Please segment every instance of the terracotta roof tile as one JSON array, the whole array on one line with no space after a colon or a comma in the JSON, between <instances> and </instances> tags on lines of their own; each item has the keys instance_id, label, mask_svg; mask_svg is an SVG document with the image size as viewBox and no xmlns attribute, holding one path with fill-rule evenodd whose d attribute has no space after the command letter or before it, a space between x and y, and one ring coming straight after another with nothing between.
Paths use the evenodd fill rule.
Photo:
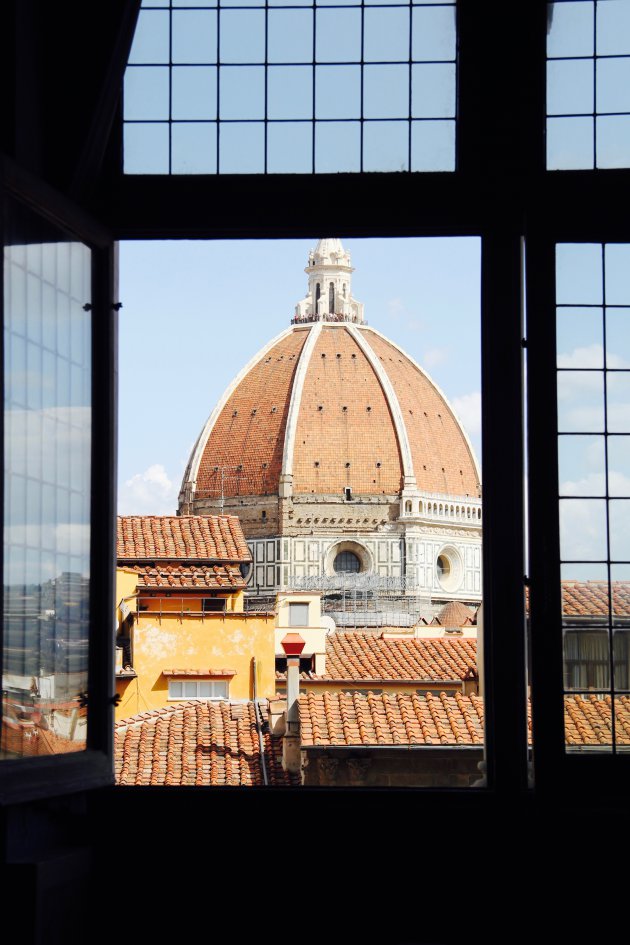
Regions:
<instances>
[{"instance_id":1,"label":"terracotta roof tile","mask_svg":"<svg viewBox=\"0 0 630 945\"><path fill-rule=\"evenodd\" d=\"M142 588L163 588L213 590L229 589L228 590L245 588L246 584L238 566L228 564L209 567L190 567L166 565L158 567L138 565L132 566L138 575L137 587Z\"/></svg>"},{"instance_id":2,"label":"terracotta roof tile","mask_svg":"<svg viewBox=\"0 0 630 945\"><path fill-rule=\"evenodd\" d=\"M253 702L242 705L243 711L234 714L230 703L199 700L142 713L116 724L114 733L116 782L121 785L146 785L251 786L263 784L262 764ZM299 777L288 775L281 766L281 740L264 733L263 740L266 764L270 785L287 785L299 783ZM263 707L263 719L266 720L266 711Z\"/></svg>"},{"instance_id":3,"label":"terracotta roof tile","mask_svg":"<svg viewBox=\"0 0 630 945\"><path fill-rule=\"evenodd\" d=\"M562 584L562 597L563 615L571 617L608 617L610 607L608 586L607 582L589 581L574 581L564 580ZM630 582L612 581L611 586L613 617L630 617Z\"/></svg>"},{"instance_id":4,"label":"terracotta roof tile","mask_svg":"<svg viewBox=\"0 0 630 945\"><path fill-rule=\"evenodd\" d=\"M471 639L405 639L384 640L371 634L354 631L345 633L337 632L329 635L326 642L326 672L320 677L310 676L327 680L359 681L384 679L452 681L470 678L470 669L476 672L476 641Z\"/></svg>"},{"instance_id":5,"label":"terracotta roof tile","mask_svg":"<svg viewBox=\"0 0 630 945\"><path fill-rule=\"evenodd\" d=\"M593 694L586 696L578 695L565 697L565 737L567 745L571 747L592 747L612 745L612 723L611 696L600 698ZM630 746L630 696L615 696L615 740L618 745Z\"/></svg>"},{"instance_id":6,"label":"terracotta roof tile","mask_svg":"<svg viewBox=\"0 0 630 945\"><path fill-rule=\"evenodd\" d=\"M433 746L482 745L484 737L483 724L484 714L483 699L478 696L448 695L444 693L421 696L414 694L369 694L350 693L338 694L309 692L299 698L300 721L303 746L413 746L420 745Z\"/></svg>"},{"instance_id":7,"label":"terracotta roof tile","mask_svg":"<svg viewBox=\"0 0 630 945\"><path fill-rule=\"evenodd\" d=\"M249 562L252 558L237 516L118 516L117 555L119 561L164 560L201 560Z\"/></svg>"}]
</instances>

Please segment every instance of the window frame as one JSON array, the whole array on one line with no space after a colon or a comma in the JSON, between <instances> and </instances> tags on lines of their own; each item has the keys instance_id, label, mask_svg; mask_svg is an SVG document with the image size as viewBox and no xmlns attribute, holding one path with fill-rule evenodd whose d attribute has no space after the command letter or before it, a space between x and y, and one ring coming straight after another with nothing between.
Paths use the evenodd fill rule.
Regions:
<instances>
[{"instance_id":1,"label":"window frame","mask_svg":"<svg viewBox=\"0 0 630 945\"><path fill-rule=\"evenodd\" d=\"M478 811L488 798L523 798L529 783L526 696L531 686L536 795L587 792L591 800L608 796L612 784L621 789L630 778L629 758L565 756L562 711L562 659L555 419L555 297L553 253L554 242L630 240L630 227L619 197L630 185L630 170L545 171L546 1L515 0L510 9L510 42L497 46L488 19L471 0L458 0L458 91L456 171L447 173L160 177L125 177L121 167L122 116L117 104L122 74L141 0L125 0L115 30L111 69L102 78L102 90L82 155L75 161L76 139L54 133L40 143L38 172L71 190L82 207L109 228L115 239L313 237L314 226L349 238L401 236L480 236L482 240L482 327L484 518L484 654L488 791L421 790L425 805L454 794ZM113 473L115 410L115 327L104 317L102 342L107 361L99 375L104 387L95 401L103 411L102 466L94 528L104 541L98 574L100 602L108 605L115 492ZM38 131L35 110L16 135L15 155L26 164L32 164L29 134ZM98 252L108 259L101 272L102 312L107 317L112 296L105 298L105 283L113 287L114 255L106 240ZM43 63L40 107L59 104L59 79L47 73ZM52 24L45 51L49 61L69 46L62 25ZM109 629L103 625L98 686L108 692ZM32 204L41 212L67 202L39 183ZM524 522L525 469L527 482L530 560L526 565ZM98 717L98 743L107 746L106 712L93 703ZM525 585L530 591L528 634L531 647L526 678ZM528 374L537 378L523 397L525 352ZM309 205L320 208L316 225L305 211L305 194ZM488 4L487 14L505 17L504 5ZM70 165L70 185L58 172L64 161ZM524 407L528 418L527 467L524 448ZM76 108L85 107L90 95L81 88ZM524 288L527 292L527 336L523 329ZM83 125L72 128L69 116L63 130L83 134ZM527 272L523 278L523 236L526 240ZM28 780L38 764L29 761ZM30 790L22 778L22 798Z\"/></svg>"},{"instance_id":2,"label":"window frame","mask_svg":"<svg viewBox=\"0 0 630 945\"><path fill-rule=\"evenodd\" d=\"M108 230L87 213L5 157L0 162L0 213L4 222L7 198L16 201L54 225L66 230L89 248L92 254L92 428L91 455L90 626L87 699L88 717L86 750L64 754L0 760L0 804L58 795L74 790L104 786L113 782L112 755L113 749L114 699L113 675L114 653L111 643L111 621L107 615L113 613L115 549L114 537L115 491L113 475L116 464L115 403L116 328L117 312L113 305L116 281L116 251ZM4 320L4 290L0 299L0 309ZM0 645L0 675L3 651ZM0 480L4 491L3 469ZM4 270L0 278L3 286Z\"/></svg>"},{"instance_id":3,"label":"window frame","mask_svg":"<svg viewBox=\"0 0 630 945\"><path fill-rule=\"evenodd\" d=\"M206 701L220 701L229 699L229 679L219 679L208 676L206 677L193 677L184 675L180 676L169 677L168 682L168 702L171 703L193 700ZM183 686L184 683L194 683L197 688L197 694L193 696L184 695L182 689L182 695L178 696L171 694L171 688L172 684L180 684ZM218 695L204 696L199 694L200 683L211 683L213 687L220 684L226 688L226 695Z\"/></svg>"}]
</instances>

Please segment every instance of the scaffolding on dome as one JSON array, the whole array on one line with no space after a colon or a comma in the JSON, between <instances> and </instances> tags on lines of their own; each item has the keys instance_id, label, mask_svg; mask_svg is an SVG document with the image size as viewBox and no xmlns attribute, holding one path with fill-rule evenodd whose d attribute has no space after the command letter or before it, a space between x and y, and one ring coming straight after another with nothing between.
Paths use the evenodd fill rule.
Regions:
<instances>
[{"instance_id":1,"label":"scaffolding on dome","mask_svg":"<svg viewBox=\"0 0 630 945\"><path fill-rule=\"evenodd\" d=\"M331 575L320 574L303 577L292 576L291 589L316 591L322 594L321 605L323 614L330 616L338 627L360 629L390 626L403 627L412 627L428 613L429 599L407 594L407 583L405 577L346 573L341 572Z\"/></svg>"}]
</instances>

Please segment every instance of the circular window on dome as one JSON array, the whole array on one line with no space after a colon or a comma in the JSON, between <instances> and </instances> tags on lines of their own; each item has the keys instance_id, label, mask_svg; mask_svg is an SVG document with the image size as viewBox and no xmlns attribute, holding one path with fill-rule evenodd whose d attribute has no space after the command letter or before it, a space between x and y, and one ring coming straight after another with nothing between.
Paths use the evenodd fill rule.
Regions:
<instances>
[{"instance_id":1,"label":"circular window on dome","mask_svg":"<svg viewBox=\"0 0 630 945\"><path fill-rule=\"evenodd\" d=\"M463 575L463 569L461 559L458 551L455 548L449 547L441 550L436 559L436 574L439 585L445 590L450 591L454 591L458 589L461 583Z\"/></svg>"},{"instance_id":2,"label":"circular window on dome","mask_svg":"<svg viewBox=\"0 0 630 945\"><path fill-rule=\"evenodd\" d=\"M333 564L334 571L338 573L359 573L361 569L361 563L359 557L351 551L342 551L336 555Z\"/></svg>"}]
</instances>

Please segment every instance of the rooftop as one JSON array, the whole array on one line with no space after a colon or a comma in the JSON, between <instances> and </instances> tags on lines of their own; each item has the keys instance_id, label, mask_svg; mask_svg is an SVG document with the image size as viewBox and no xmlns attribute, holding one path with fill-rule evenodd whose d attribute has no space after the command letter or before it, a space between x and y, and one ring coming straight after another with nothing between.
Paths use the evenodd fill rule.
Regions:
<instances>
[{"instance_id":1,"label":"rooftop","mask_svg":"<svg viewBox=\"0 0 630 945\"><path fill-rule=\"evenodd\" d=\"M383 639L372 634L359 631L338 632L329 634L326 641L326 672L318 677L312 672L302 674L303 679L339 680L360 682L386 680L452 682L470 678L471 672L476 675L476 640L463 638L445 639L419 639L415 638Z\"/></svg>"},{"instance_id":2,"label":"rooftop","mask_svg":"<svg viewBox=\"0 0 630 945\"><path fill-rule=\"evenodd\" d=\"M238 517L229 515L213 515L209 516L119 516L117 528L117 555L119 562L126 561L188 560L193 561L212 560L216 561L249 562L251 557Z\"/></svg>"},{"instance_id":3,"label":"rooftop","mask_svg":"<svg viewBox=\"0 0 630 945\"><path fill-rule=\"evenodd\" d=\"M183 703L139 714L116 724L114 736L115 770L116 783L123 785L263 786L264 781L254 703L213 702L200 700ZM299 783L299 779L284 772L281 763L281 740L271 737L267 730L263 735L264 757L270 785L287 785ZM261 703L263 722L267 721L267 708Z\"/></svg>"},{"instance_id":4,"label":"rooftop","mask_svg":"<svg viewBox=\"0 0 630 945\"><path fill-rule=\"evenodd\" d=\"M309 692L299 698L299 707L302 745L306 747L343 746L482 746L484 738L483 723L484 716L483 699L475 695L468 696L440 694L419 696L415 694L339 694Z\"/></svg>"},{"instance_id":5,"label":"rooftop","mask_svg":"<svg viewBox=\"0 0 630 945\"><path fill-rule=\"evenodd\" d=\"M141 589L146 588L194 590L232 590L246 587L246 582L238 566L227 564L208 567L165 566L159 567L136 565L132 568L138 574L137 587Z\"/></svg>"}]
</instances>

